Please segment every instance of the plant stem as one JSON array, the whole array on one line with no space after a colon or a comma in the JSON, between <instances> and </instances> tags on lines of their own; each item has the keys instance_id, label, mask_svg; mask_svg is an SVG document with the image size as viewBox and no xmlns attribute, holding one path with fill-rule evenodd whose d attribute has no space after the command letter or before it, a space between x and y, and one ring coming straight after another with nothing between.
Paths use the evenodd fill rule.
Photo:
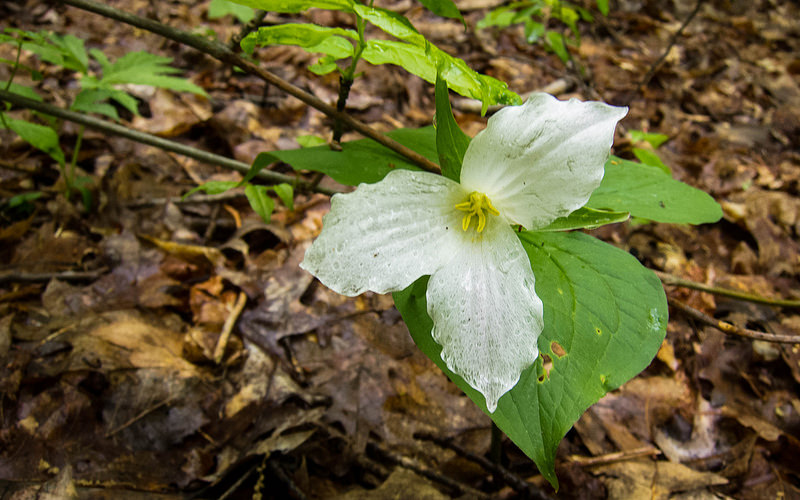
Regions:
<instances>
[{"instance_id":1,"label":"plant stem","mask_svg":"<svg viewBox=\"0 0 800 500\"><path fill-rule=\"evenodd\" d=\"M217 165L244 173L248 172L251 166L242 162L187 146L179 143L141 132L113 123L30 99L11 92L0 90L0 99L16 105L31 109L98 130L173 152L213 165ZM310 190L326 194L334 194L338 191L325 188L317 187L313 188L305 181L298 181L295 177L266 170L262 170L255 176L266 181L274 183L296 183L299 189Z\"/></svg>"},{"instance_id":2,"label":"plant stem","mask_svg":"<svg viewBox=\"0 0 800 500\"><path fill-rule=\"evenodd\" d=\"M702 291L716 295L728 297L744 301L774 306L790 308L800 308L800 300L782 299L776 299L725 288L711 286L685 279L666 273L658 271L654 271L663 284L682 287Z\"/></svg>"},{"instance_id":3,"label":"plant stem","mask_svg":"<svg viewBox=\"0 0 800 500\"><path fill-rule=\"evenodd\" d=\"M435 173L441 173L439 166L424 156L377 131L361 121L345 113L338 111L335 107L243 58L221 43L141 17L89 0L49 0L53 2L66 4L144 29L194 48L230 65L236 66L246 72L257 76L336 120L339 120L354 130L405 157L424 170Z\"/></svg>"},{"instance_id":4,"label":"plant stem","mask_svg":"<svg viewBox=\"0 0 800 500\"><path fill-rule=\"evenodd\" d=\"M70 163L69 168L69 172L65 171L64 173L67 192L67 197L69 200L69 194L72 190L72 184L75 178L75 170L78 156L82 143L83 136L85 131L85 126L81 125L79 129Z\"/></svg>"},{"instance_id":5,"label":"plant stem","mask_svg":"<svg viewBox=\"0 0 800 500\"><path fill-rule=\"evenodd\" d=\"M494 464L500 465L501 461L502 451L502 441L503 433L496 424L492 420L491 427L491 440L490 449L489 453L490 459Z\"/></svg>"}]
</instances>

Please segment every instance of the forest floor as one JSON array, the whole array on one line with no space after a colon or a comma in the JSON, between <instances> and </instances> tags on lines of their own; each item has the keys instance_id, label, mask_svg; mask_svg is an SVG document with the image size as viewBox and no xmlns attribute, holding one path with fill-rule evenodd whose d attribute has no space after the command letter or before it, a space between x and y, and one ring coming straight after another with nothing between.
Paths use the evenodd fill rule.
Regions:
<instances>
[{"instance_id":1,"label":"forest floor","mask_svg":"<svg viewBox=\"0 0 800 500\"><path fill-rule=\"evenodd\" d=\"M590 408L560 444L556 466L561 486L555 493L524 454L506 439L500 448L505 474L473 459L490 454L491 422L415 346L389 296L341 297L297 267L330 205L328 196L298 192L294 211L279 207L268 225L254 213L241 193L191 204L179 197L208 180L241 180L241 174L87 129L76 165L92 181L92 208L86 212L77 198L67 202L55 161L0 130L0 199L36 190L44 194L26 212L5 207L0 215L0 493L3 498L254 498L418 498L800 498L800 344L771 342L727 334L673 306L666 340L649 369ZM617 133L614 153L632 159L631 129L669 135L657 153L678 179L708 192L724 206L724 220L701 227L626 222L590 232L636 256L648 268L699 283L769 298L800 299L800 4L776 0L748 2L704 1L668 51L672 38L695 8L695 1L612 1L610 15L582 25L581 43L572 56L587 72L583 81L539 45L526 44L521 28L475 31L474 26L496 0L457 1L471 28L435 16L409 0L380 5L404 13L429 40L521 94L562 82L558 95L631 106ZM297 148L300 135L329 137L331 123L322 113L196 51L147 32L74 8L24 0L0 4L0 26L74 34L112 58L140 49L167 56L211 97L134 88L143 116L122 118L128 126L249 163L262 151ZM432 86L396 67L365 65L352 90L347 110L379 130L430 125L434 109ZM800 335L798 310L668 285L670 300L737 326L774 335ZM225 42L242 30L231 17L209 20L207 2L108 0L109 5L194 32L213 32ZM317 77L306 69L315 58L293 48L273 47L256 52L259 64L330 103L337 98L336 76ZM43 81L31 82L53 104L65 106L76 92L74 73L46 70ZM487 119L454 97L456 119L470 136L484 127ZM317 10L299 17L334 26L351 26L348 16ZM69 158L80 128L65 122L60 142ZM4 45L0 57L14 60L14 46ZM9 79L9 65L0 65L0 82ZM30 54L23 53L22 63L41 66ZM646 78L665 50L664 61ZM268 15L273 23L291 17Z\"/></svg>"}]
</instances>

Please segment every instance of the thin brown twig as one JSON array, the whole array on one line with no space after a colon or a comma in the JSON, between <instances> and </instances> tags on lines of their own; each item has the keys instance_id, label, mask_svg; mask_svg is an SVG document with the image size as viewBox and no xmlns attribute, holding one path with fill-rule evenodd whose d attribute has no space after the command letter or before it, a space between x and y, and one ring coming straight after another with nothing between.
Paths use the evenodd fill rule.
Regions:
<instances>
[{"instance_id":1,"label":"thin brown twig","mask_svg":"<svg viewBox=\"0 0 800 500\"><path fill-rule=\"evenodd\" d=\"M247 300L247 296L244 292L240 292L233 307L225 321L217 344L214 353L214 360L215 364L219 364L222 360L230 335L237 320L246 305Z\"/></svg>"},{"instance_id":2,"label":"thin brown twig","mask_svg":"<svg viewBox=\"0 0 800 500\"><path fill-rule=\"evenodd\" d=\"M63 281L84 281L97 279L110 270L106 268L102 268L91 271L64 271L56 272L28 273L21 271L15 271L0 273L0 284L11 283L46 283L53 279L57 279Z\"/></svg>"},{"instance_id":3,"label":"thin brown twig","mask_svg":"<svg viewBox=\"0 0 800 500\"><path fill-rule=\"evenodd\" d=\"M225 45L191 33L90 0L50 0L78 8L143 29L194 48L222 62L239 68L248 73L256 76L336 120L339 120L354 130L405 157L424 170L435 173L442 172L438 165L419 153L401 144L348 114L337 110L335 106L329 104L300 88L238 55Z\"/></svg>"},{"instance_id":4,"label":"thin brown twig","mask_svg":"<svg viewBox=\"0 0 800 500\"><path fill-rule=\"evenodd\" d=\"M657 70L666 58L674 45L685 29L698 13L705 0L697 0L695 6L679 28L672 36L668 45L661 55L650 67L648 71L637 86L633 94L628 100L628 105L633 97L633 95L640 93L647 86Z\"/></svg>"},{"instance_id":5,"label":"thin brown twig","mask_svg":"<svg viewBox=\"0 0 800 500\"><path fill-rule=\"evenodd\" d=\"M670 274L658 271L653 271L665 285L677 286L696 290L749 302L781 307L792 308L800 308L800 300L782 299L775 299L745 292L707 285L689 280Z\"/></svg>"},{"instance_id":6,"label":"thin brown twig","mask_svg":"<svg viewBox=\"0 0 800 500\"><path fill-rule=\"evenodd\" d=\"M717 329L724 333L767 342L800 344L800 335L791 335L773 334L752 330L734 325L730 323L716 319L676 299L667 298L670 305L680 310L692 318Z\"/></svg>"},{"instance_id":7,"label":"thin brown twig","mask_svg":"<svg viewBox=\"0 0 800 500\"><path fill-rule=\"evenodd\" d=\"M587 457L576 455L569 456L569 461L583 467L603 465L631 460L643 457L660 455L661 451L648 445L647 447L638 448L631 450L620 451L598 456L591 457Z\"/></svg>"},{"instance_id":8,"label":"thin brown twig","mask_svg":"<svg viewBox=\"0 0 800 500\"><path fill-rule=\"evenodd\" d=\"M526 495L526 498L541 500L551 500L552 497L533 484L520 477L499 464L496 464L484 457L463 449L448 439L427 433L418 433L414 435L415 438L433 442L442 447L447 448L455 452L459 455L478 464L496 476L498 476L513 489L518 492Z\"/></svg>"}]
</instances>

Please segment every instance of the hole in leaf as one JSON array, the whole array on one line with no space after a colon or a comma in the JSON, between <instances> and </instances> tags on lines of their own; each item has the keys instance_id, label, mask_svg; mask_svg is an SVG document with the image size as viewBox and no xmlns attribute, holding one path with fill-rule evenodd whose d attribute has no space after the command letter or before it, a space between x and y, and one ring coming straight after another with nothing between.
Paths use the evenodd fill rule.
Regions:
<instances>
[{"instance_id":1,"label":"hole in leaf","mask_svg":"<svg viewBox=\"0 0 800 500\"><path fill-rule=\"evenodd\" d=\"M597 335L601 335L602 334L602 330L598 327L595 327L595 331Z\"/></svg>"},{"instance_id":2,"label":"hole in leaf","mask_svg":"<svg viewBox=\"0 0 800 500\"><path fill-rule=\"evenodd\" d=\"M550 345L550 348L552 353L559 358L561 358L567 354L563 347L556 341L552 341Z\"/></svg>"},{"instance_id":3,"label":"hole in leaf","mask_svg":"<svg viewBox=\"0 0 800 500\"><path fill-rule=\"evenodd\" d=\"M542 353L540 355L543 361L542 366L542 372L538 378L538 380L540 383L545 381L549 376L553 365L552 360L549 355Z\"/></svg>"}]
</instances>

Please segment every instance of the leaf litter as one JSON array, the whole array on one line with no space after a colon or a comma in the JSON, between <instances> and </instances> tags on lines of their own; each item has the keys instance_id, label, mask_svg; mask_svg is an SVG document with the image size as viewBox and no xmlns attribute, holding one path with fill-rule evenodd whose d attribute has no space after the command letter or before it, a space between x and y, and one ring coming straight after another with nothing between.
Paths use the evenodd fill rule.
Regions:
<instances>
[{"instance_id":1,"label":"leaf litter","mask_svg":"<svg viewBox=\"0 0 800 500\"><path fill-rule=\"evenodd\" d=\"M294 213L281 208L266 226L239 196L208 204L182 205L170 200L206 180L239 180L238 175L145 146L87 131L78 167L94 180L95 209L88 214L62 198L53 161L3 133L0 189L3 199L35 189L44 193L31 214L1 212L0 337L2 405L0 436L0 481L13 498L161 498L249 496L331 498L444 498L472 493L511 498L521 495L464 455L490 452L490 423L414 346L389 298L371 295L348 299L329 292L296 267L328 208L324 196L299 194ZM634 222L597 229L594 234L633 253L649 267L694 281L776 298L798 298L800 122L798 7L793 2L704 3L641 92L635 88L694 6L694 2L677 2L617 2L610 15L584 27L576 57L587 69L585 81L603 100L632 107L625 128L666 134L670 140L654 151L680 179L710 192L724 206L725 219L716 225L690 228ZM800 352L796 344L773 344L726 336L673 310L666 341L651 368L588 410L559 448L560 498L799 498ZM328 136L330 123L321 113L191 51L93 15L70 9L16 11L0 25L77 34L113 58L138 49L168 56L211 95L210 100L136 90L145 112L136 127L247 161L264 149L294 149L297 135ZM520 29L463 34L456 21L444 21L402 2L396 4L428 35L481 71L506 80L521 94L561 79L574 80L554 55L525 43ZM433 107L432 90L396 68L370 67L353 88L353 112L380 130L429 124ZM797 310L751 304L670 285L668 296L720 319L757 330L792 335L800 333ZM316 78L303 68L313 59L300 51L274 47L262 64L331 101L336 95L336 78ZM178 27L210 26L225 40L241 28L223 20L208 21L203 4L160 4L154 15ZM500 465L553 495L530 462L510 442L502 442ZM56 73L37 85L59 105L68 102L69 77ZM466 111L455 116L472 136L485 120ZM427 432L459 444L461 453L417 438ZM464 14L473 25L491 3L471 2ZM623 132L616 141L616 153L630 159L634 145ZM109 3L132 12L151 11L147 1ZM71 148L78 128L66 125L61 147ZM349 22L330 13L307 14L318 22ZM572 95L595 98L579 83Z\"/></svg>"}]
</instances>

